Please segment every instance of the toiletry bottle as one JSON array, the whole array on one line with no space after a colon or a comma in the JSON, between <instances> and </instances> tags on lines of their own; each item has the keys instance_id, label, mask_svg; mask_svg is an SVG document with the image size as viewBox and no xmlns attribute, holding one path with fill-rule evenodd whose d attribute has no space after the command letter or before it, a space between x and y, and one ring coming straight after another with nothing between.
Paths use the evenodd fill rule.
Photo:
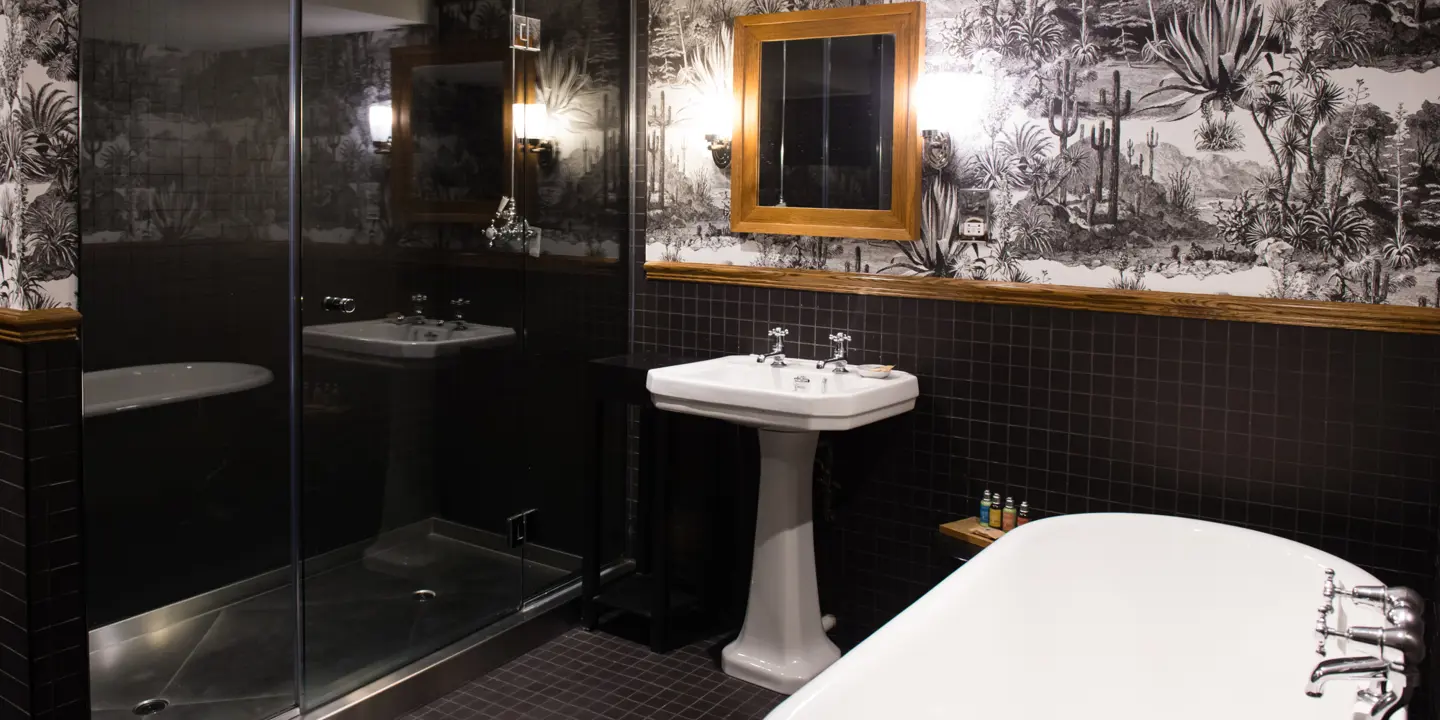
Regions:
<instances>
[{"instance_id":1,"label":"toiletry bottle","mask_svg":"<svg viewBox=\"0 0 1440 720\"><path fill-rule=\"evenodd\" d=\"M1013 498L1007 497L1003 508L1002 517L1002 530L1007 531L1012 530L1016 527L1017 513Z\"/></svg>"},{"instance_id":2,"label":"toiletry bottle","mask_svg":"<svg viewBox=\"0 0 1440 720\"><path fill-rule=\"evenodd\" d=\"M984 493L980 506L980 511L978 517L981 525L988 525L990 509L992 504L991 493L987 488Z\"/></svg>"},{"instance_id":3,"label":"toiletry bottle","mask_svg":"<svg viewBox=\"0 0 1440 720\"><path fill-rule=\"evenodd\" d=\"M1017 527L1026 524L1030 521L1029 514L1029 509L1028 502L1022 502L1018 512L1017 523Z\"/></svg>"},{"instance_id":4,"label":"toiletry bottle","mask_svg":"<svg viewBox=\"0 0 1440 720\"><path fill-rule=\"evenodd\" d=\"M1002 524L1002 518L1003 506L1000 500L1000 497L997 492L992 498L992 500L989 511L988 524L991 528L999 529Z\"/></svg>"}]
</instances>

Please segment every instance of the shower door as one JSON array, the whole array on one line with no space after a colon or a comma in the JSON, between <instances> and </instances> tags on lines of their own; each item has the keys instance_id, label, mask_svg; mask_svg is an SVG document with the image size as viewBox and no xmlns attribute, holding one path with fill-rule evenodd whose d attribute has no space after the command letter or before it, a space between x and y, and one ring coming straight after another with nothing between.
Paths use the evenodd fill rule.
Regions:
<instances>
[{"instance_id":1,"label":"shower door","mask_svg":"<svg viewBox=\"0 0 1440 720\"><path fill-rule=\"evenodd\" d=\"M510 191L515 67L520 67L499 27L476 33L442 1L437 18L394 18L359 29L351 16L329 14L306 4L302 48L303 111L298 275L303 294L299 394L302 454L299 484L302 620L302 708L312 708L452 643L518 609L523 598L524 557L511 536L511 517L521 513L525 474L519 383L511 380L522 366L524 265L518 248L490 241L483 232Z\"/></svg>"}]
</instances>

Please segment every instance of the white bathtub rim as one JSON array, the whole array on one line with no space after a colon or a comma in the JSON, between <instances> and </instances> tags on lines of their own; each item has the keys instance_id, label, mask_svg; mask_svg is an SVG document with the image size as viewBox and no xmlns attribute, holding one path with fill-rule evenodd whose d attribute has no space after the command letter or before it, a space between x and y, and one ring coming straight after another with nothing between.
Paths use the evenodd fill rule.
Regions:
<instances>
[{"instance_id":1,"label":"white bathtub rim","mask_svg":"<svg viewBox=\"0 0 1440 720\"><path fill-rule=\"evenodd\" d=\"M218 362L193 362L131 366L84 373L82 377L82 413L85 418L95 417L241 392L270 384L274 378L272 371L260 366L240 363ZM151 381L134 384L134 393L118 396L106 392L103 400L97 399L90 386L105 381L124 382L124 377L144 377ZM168 375L167 382L153 383L154 376Z\"/></svg>"}]
</instances>

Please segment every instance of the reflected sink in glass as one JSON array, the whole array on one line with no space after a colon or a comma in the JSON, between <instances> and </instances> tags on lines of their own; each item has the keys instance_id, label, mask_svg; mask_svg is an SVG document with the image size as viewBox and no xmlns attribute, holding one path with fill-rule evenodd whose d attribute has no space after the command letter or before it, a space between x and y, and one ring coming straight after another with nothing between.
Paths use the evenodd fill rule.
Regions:
<instances>
[{"instance_id":1,"label":"reflected sink in glass","mask_svg":"<svg viewBox=\"0 0 1440 720\"><path fill-rule=\"evenodd\" d=\"M791 359L786 367L772 367L768 361L759 364L753 356L731 356L650 371L647 384L658 409L715 418L763 429L797 431L832 431L852 429L912 410L918 393L918 380L912 374L896 371L887 379L864 378L854 372L836 373L831 368L817 369L814 360Z\"/></svg>"},{"instance_id":2,"label":"reflected sink in glass","mask_svg":"<svg viewBox=\"0 0 1440 720\"><path fill-rule=\"evenodd\" d=\"M320 349L380 358L425 360L458 354L460 350L503 346L515 343L516 333L512 328L470 324L463 329L456 329L454 323L414 325L405 325L386 320L363 321L320 325L305 327L302 332L303 344L306 349Z\"/></svg>"}]
</instances>

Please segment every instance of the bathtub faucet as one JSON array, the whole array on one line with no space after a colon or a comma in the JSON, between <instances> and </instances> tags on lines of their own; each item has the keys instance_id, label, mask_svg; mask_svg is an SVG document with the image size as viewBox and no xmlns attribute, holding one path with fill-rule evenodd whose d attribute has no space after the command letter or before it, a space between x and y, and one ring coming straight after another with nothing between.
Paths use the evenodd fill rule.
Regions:
<instances>
[{"instance_id":1,"label":"bathtub faucet","mask_svg":"<svg viewBox=\"0 0 1440 720\"><path fill-rule=\"evenodd\" d=\"M1408 706L1420 681L1420 674L1415 671L1405 672L1405 687L1398 695L1390 687L1390 670L1401 670L1382 658L1360 657L1356 658L1336 658L1321 661L1310 674L1310 681L1305 686L1305 696L1318 697L1325 693L1325 684L1338 677L1344 680L1371 680L1380 682L1380 691L1362 687L1355 697L1369 704L1369 716L1382 720L1388 720L1402 707Z\"/></svg>"},{"instance_id":2,"label":"bathtub faucet","mask_svg":"<svg viewBox=\"0 0 1440 720\"><path fill-rule=\"evenodd\" d=\"M1369 681L1378 681L1379 689L1362 688L1357 694L1357 699L1370 704L1370 717L1388 720L1399 709L1407 706L1413 696L1413 690L1419 681L1418 673L1413 671L1405 673L1406 682L1403 690L1398 694L1389 689L1389 672L1401 669L1383 658L1364 656L1328 659L1320 662L1312 672L1305 691L1309 697L1321 697L1328 682L1333 679Z\"/></svg>"}]
</instances>

